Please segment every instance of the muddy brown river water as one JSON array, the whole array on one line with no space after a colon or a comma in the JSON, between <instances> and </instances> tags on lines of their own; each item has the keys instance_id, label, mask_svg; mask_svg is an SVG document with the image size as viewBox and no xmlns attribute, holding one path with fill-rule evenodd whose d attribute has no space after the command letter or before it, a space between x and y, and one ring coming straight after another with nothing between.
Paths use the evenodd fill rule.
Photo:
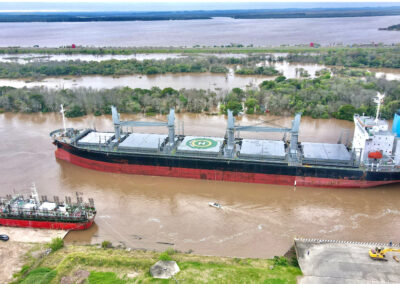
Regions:
<instances>
[{"instance_id":1,"label":"muddy brown river water","mask_svg":"<svg viewBox=\"0 0 400 284\"><path fill-rule=\"evenodd\" d=\"M35 182L40 195L47 195L50 200L55 196L74 196L76 192L82 192L85 198L93 197L98 211L94 226L86 231L68 233L66 242L93 243L109 240L115 245L122 244L130 247L163 250L170 246L182 251L192 250L199 254L246 257L271 257L285 253L291 245L295 236L360 241L400 242L400 185L394 185L368 189L327 189L239 183L146 176L125 175L99 172L78 167L55 159L54 154L55 149L48 134L62 125L60 114L22 114L2 113L0 117L0 194L17 193L29 193L30 182ZM345 121L302 118L300 140L332 142L336 143L341 132L346 129L352 132L353 124ZM188 114L178 114L177 119L185 122L185 134L213 135L223 136L227 122L224 117ZM98 117L88 116L83 118L69 119L67 123L69 127L95 126L98 130L113 130L109 116ZM292 118L252 117L237 118L241 125L250 124L261 125L264 120L283 126L289 126ZM217 201L223 205L223 211L208 206L209 201ZM163 128L137 129L138 132L166 132ZM262 134L246 133L246 137L267 137ZM122 115L122 119L132 119L136 116Z\"/></svg>"}]
</instances>

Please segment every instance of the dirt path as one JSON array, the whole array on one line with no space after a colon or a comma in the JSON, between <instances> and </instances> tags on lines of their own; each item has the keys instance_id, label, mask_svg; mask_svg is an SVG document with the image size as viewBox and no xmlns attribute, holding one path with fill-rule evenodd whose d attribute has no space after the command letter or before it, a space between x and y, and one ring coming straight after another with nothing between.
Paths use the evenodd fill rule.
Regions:
<instances>
[{"instance_id":1,"label":"dirt path","mask_svg":"<svg viewBox=\"0 0 400 284\"><path fill-rule=\"evenodd\" d=\"M24 263L24 256L35 244L33 243L45 243L56 237L64 238L67 233L67 231L24 228L20 228L0 227L0 234L5 234L9 236L10 240L6 242L0 240L0 283L9 283L12 279L12 275L20 270Z\"/></svg>"},{"instance_id":2,"label":"dirt path","mask_svg":"<svg viewBox=\"0 0 400 284\"><path fill-rule=\"evenodd\" d=\"M23 243L11 241L6 242L0 241L0 257L1 261L0 270L0 283L8 283L13 279L12 275L20 270L24 263L23 256L28 250L34 246L34 244L27 243Z\"/></svg>"}]
</instances>

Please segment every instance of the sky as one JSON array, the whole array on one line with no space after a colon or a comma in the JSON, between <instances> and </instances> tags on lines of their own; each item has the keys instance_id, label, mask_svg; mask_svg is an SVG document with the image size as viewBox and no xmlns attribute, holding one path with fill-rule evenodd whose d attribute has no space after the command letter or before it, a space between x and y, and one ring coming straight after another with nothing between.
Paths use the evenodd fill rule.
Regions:
<instances>
[{"instance_id":1,"label":"sky","mask_svg":"<svg viewBox=\"0 0 400 284\"><path fill-rule=\"evenodd\" d=\"M11 2L10 0L0 0L0 12L6 12L29 11L139 11L166 11L189 10L206 10L241 9L257 9L312 8L328 8L353 7L400 6L400 0L394 1L372 1L374 0L366 1L354 0L351 2L344 0L337 0L334 2L319 0L304 0L300 2L293 0L287 0L284 2L277 0L264 1L260 0L242 1L244 0L221 0L217 1L207 0L172 0L174 1L152 0L147 1L139 0L118 0L114 1L84 0L72 0L63 2L52 0L44 0L40 1L34 0L15 0Z\"/></svg>"}]
</instances>

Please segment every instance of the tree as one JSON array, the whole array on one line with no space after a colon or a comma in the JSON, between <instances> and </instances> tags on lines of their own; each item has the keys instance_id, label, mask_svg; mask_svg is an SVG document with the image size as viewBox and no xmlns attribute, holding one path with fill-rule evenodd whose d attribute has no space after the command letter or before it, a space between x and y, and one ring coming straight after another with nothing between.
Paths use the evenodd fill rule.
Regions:
<instances>
[{"instance_id":1,"label":"tree","mask_svg":"<svg viewBox=\"0 0 400 284\"><path fill-rule=\"evenodd\" d=\"M247 107L246 113L249 114L254 114L257 109L259 109L258 101L254 98L248 98L245 103L246 109Z\"/></svg>"},{"instance_id":2,"label":"tree","mask_svg":"<svg viewBox=\"0 0 400 284\"><path fill-rule=\"evenodd\" d=\"M275 78L275 82L279 83L285 81L286 79L286 77L282 75L279 76Z\"/></svg>"},{"instance_id":3,"label":"tree","mask_svg":"<svg viewBox=\"0 0 400 284\"><path fill-rule=\"evenodd\" d=\"M86 115L86 113L85 109L81 106L74 104L66 111L65 116L70 118L74 117L78 117L81 116Z\"/></svg>"},{"instance_id":4,"label":"tree","mask_svg":"<svg viewBox=\"0 0 400 284\"><path fill-rule=\"evenodd\" d=\"M352 121L353 119L353 117L356 111L355 107L352 105L347 104L349 105L344 105L339 107L338 112L337 112L335 117L339 119L347 120Z\"/></svg>"},{"instance_id":5,"label":"tree","mask_svg":"<svg viewBox=\"0 0 400 284\"><path fill-rule=\"evenodd\" d=\"M232 111L235 116L239 114L239 112L242 112L243 110L242 104L240 102L236 101L228 101L226 105L226 106L227 111L228 109Z\"/></svg>"}]
</instances>

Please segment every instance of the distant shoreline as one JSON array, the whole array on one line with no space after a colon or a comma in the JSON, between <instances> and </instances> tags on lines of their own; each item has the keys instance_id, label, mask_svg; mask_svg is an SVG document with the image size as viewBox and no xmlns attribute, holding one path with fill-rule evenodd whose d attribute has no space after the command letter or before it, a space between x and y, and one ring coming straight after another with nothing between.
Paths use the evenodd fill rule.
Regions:
<instances>
[{"instance_id":1,"label":"distant shoreline","mask_svg":"<svg viewBox=\"0 0 400 284\"><path fill-rule=\"evenodd\" d=\"M400 31L400 24L396 24L398 25L393 25L386 28L380 28L379 30L395 31Z\"/></svg>"},{"instance_id":2,"label":"distant shoreline","mask_svg":"<svg viewBox=\"0 0 400 284\"><path fill-rule=\"evenodd\" d=\"M191 11L142 12L122 12L118 11L110 12L0 12L0 22L88 22L121 21L157 21L180 20L204 20L211 19L215 17L227 17L235 19L282 19L305 18L323 18L346 17L358 17L389 16L400 15L400 6L392 6L394 7L342 8L325 8L303 9L257 9L235 10L215 10L207 11L203 10Z\"/></svg>"}]
</instances>

